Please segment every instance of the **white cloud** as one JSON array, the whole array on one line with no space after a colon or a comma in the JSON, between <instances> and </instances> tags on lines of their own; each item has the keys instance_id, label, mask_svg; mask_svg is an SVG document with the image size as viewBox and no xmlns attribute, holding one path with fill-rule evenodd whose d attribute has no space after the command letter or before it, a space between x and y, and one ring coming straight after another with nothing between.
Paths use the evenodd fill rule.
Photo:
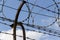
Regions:
<instances>
[{"instance_id":1,"label":"white cloud","mask_svg":"<svg viewBox=\"0 0 60 40\"><path fill-rule=\"evenodd\" d=\"M26 34L26 36L32 39L35 39L37 40L44 34L40 33L39 33L31 31L27 31ZM13 39L12 35L5 34L1 33L0 35L0 39L5 40L13 40ZM21 35L22 37L22 30L17 30L17 35ZM12 33L12 30L8 30L10 31L6 31L4 32L11 33ZM17 37L17 40L22 40L22 38L21 37ZM29 40L31 39L26 39Z\"/></svg>"}]
</instances>

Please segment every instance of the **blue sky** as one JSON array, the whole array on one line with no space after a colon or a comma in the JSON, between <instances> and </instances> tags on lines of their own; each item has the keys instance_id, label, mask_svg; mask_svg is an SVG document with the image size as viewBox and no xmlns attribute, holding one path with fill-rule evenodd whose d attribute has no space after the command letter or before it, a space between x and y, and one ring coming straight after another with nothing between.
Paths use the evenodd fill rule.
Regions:
<instances>
[{"instance_id":1,"label":"blue sky","mask_svg":"<svg viewBox=\"0 0 60 40\"><path fill-rule=\"evenodd\" d=\"M54 22L56 18L46 17L46 16L42 16L42 15L36 15L36 14L33 14L33 13L31 14L33 16L33 18L32 17L30 17L30 21L29 22L30 24L33 24L32 22L32 20L34 20L34 25L46 26L52 23L52 22ZM49 15L49 16L57 17L57 14L48 11L41 8L35 7L35 6L33 6L31 4L29 4L29 8L32 10L32 12L38 13L38 14L45 14L45 15ZM45 7L45 8L51 5L51 4L54 4L54 2L52 0L28 0L28 2L35 4L35 5L38 5L42 7ZM6 18L13 19L14 20L15 19L15 15L16 15L17 10L11 9L11 8L8 8L4 6L3 10L4 9L3 11L6 17ZM15 9L18 9L19 5L20 5L21 1L18 0L4 0L5 1L5 4L3 5L9 6L15 8ZM29 13L29 12L24 12L22 11L20 13L18 21L21 21L27 18L28 15ZM10 30L11 28L9 26L0 23L0 31ZM55 28L55 29L59 29L57 22L48 28L53 28L53 29ZM52 6L46 9L49 9L53 11L56 11L57 12L57 9L55 5ZM28 8L26 7L26 4L22 7L22 10L25 10L28 11ZM12 22L8 22L8 21L2 21L1 19L0 22L7 23L7 24L12 24ZM0 13L0 15L1 17L5 17L2 15L2 13ZM2 2L3 0L1 1L0 4L3 4L3 2ZM1 10L2 6L0 5L0 10ZM59 0L56 0L56 2L59 2ZM26 20L24 23L28 23ZM32 7L34 8L32 9ZM34 3L34 2L36 2ZM26 0L27 1L27 0ZM55 8L56 8L56 9ZM26 26L25 27L26 27Z\"/></svg>"},{"instance_id":2,"label":"blue sky","mask_svg":"<svg viewBox=\"0 0 60 40\"><path fill-rule=\"evenodd\" d=\"M34 17L34 20L35 21L34 24L36 24L36 25L46 26L49 25L50 23L54 22L55 18L50 18L50 17L42 16L42 15L36 15L36 14L34 14L33 13L31 14ZM33 3L34 4L34 2L35 2L35 5L38 5L43 7L45 7L45 8L48 7L50 5L55 3L52 0L47 0L46 2L45 0L28 0L28 2ZM35 7L33 9L31 9L33 6L29 4L31 10L36 13L39 13L39 14L45 14L46 15L57 17L57 14L54 14L55 13L50 12L40 8L41 8ZM6 17L14 20L15 19L15 14L16 14L17 10L15 10L10 8L8 8L4 6L4 10L3 10ZM6 5L17 9L20 4L21 1L18 0L5 0L6 1L4 5ZM19 17L18 21L21 21L24 20L28 16L29 13L28 12L23 12L23 11L21 11ZM1 26L0 28L1 30L4 30L4 29L6 30L10 28L6 26L6 25L2 26L3 24L0 24ZM49 9L54 11L56 11L57 9L54 9L54 7L56 7L55 5L48 8ZM25 10L28 11L27 7L26 7L26 5L23 6L22 10ZM33 18L30 17L30 24L32 24L32 20L33 20ZM8 21L2 21L2 22L6 22L7 24L11 24L11 22L8 22ZM2 13L0 13L0 16L2 16L5 17L2 15ZM2 1L4 1L2 0L1 2L2 2L3 5L3 2ZM24 22L27 23L27 21ZM6 28L3 28L6 27ZM35 1L36 1L36 2ZM0 5L1 6L1 5ZM1 21L1 20L0 20Z\"/></svg>"},{"instance_id":3,"label":"blue sky","mask_svg":"<svg viewBox=\"0 0 60 40\"><path fill-rule=\"evenodd\" d=\"M30 24L33 24L32 20L34 20L34 25L39 25L39 26L46 26L52 23L52 22L54 22L57 17L57 14L48 11L41 8L39 8L31 5L31 4L29 4L29 8L31 9L31 11L39 14L49 15L50 16L56 17L56 18L52 18L52 17L46 17L47 16L37 15L37 14L34 14L32 13L31 15L32 15L32 17L30 16L30 20L29 21ZM51 4L54 4L54 2L52 0L28 0L28 2L35 4L35 5L38 5L45 8L50 9L50 10L55 11L57 12L57 9L56 6L54 5L48 8L47 7L50 6ZM60 40L58 37L56 37L56 36L54 37L54 36L49 36L49 35L45 34L42 35L42 34L40 34L36 32L36 33L33 33L33 32L27 31L28 33L27 36L29 36L29 37L34 34L36 34L36 35L32 36L33 39L33 37L36 38L36 40L38 39L38 40L41 39L41 40L44 40L45 39L45 40L49 40L49 39L53 40L54 39L54 40ZM8 19L13 19L14 20L15 19L15 15L16 15L17 10L15 10L4 6L4 8L3 8L3 12L5 14L6 18L8 18ZM21 2L21 1L18 0L4 0L5 1L5 4L3 5L10 6L10 7L13 7L13 8L18 9L19 6ZM21 21L23 20L26 19L29 13L29 12L24 12L22 11L20 13L18 21ZM10 32L9 30L11 30L11 28L9 26L0 23L0 31L9 31ZM60 27L58 25L57 22L51 26L47 28L57 29L57 30L60 30ZM2 21L1 19L0 22L6 23L9 24L9 25L12 24L12 22L6 21L6 20ZM25 10L28 11L28 8L26 7L26 4L22 7L22 10ZM0 14L1 17L5 17L2 15L2 12ZM26 26L24 25L25 28L29 28L29 26ZM60 2L60 0L55 0L56 2ZM0 4L3 4L3 2L2 2L3 0L2 1L0 1ZM0 5L0 11L2 7L2 5ZM24 23L28 23L27 20ZM5 38L6 35L4 37L1 38ZM30 29L33 29L33 28L30 28ZM60 4L58 4L59 6ZM2 36L4 35L2 34ZM34 3L34 2L36 2ZM32 17L34 17L32 18ZM37 31L36 29L35 29ZM30 34L28 35L28 34ZM33 7L33 8L32 7ZM38 38L37 38L38 37ZM56 37L56 38L55 37Z\"/></svg>"}]
</instances>

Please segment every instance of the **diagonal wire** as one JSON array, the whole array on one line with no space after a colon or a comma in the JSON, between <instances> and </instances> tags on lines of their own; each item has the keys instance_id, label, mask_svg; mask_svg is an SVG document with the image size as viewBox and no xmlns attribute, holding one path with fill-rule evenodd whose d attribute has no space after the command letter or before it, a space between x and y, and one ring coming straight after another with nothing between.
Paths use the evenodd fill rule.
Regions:
<instances>
[{"instance_id":1,"label":"diagonal wire","mask_svg":"<svg viewBox=\"0 0 60 40\"><path fill-rule=\"evenodd\" d=\"M31 4L33 6L35 6L39 8L43 9L47 11L49 11L53 13L56 13L57 15L57 12L51 10L44 7L42 7L38 5L36 5L32 3L26 1L26 3ZM19 0L21 1L23 0Z\"/></svg>"},{"instance_id":2,"label":"diagonal wire","mask_svg":"<svg viewBox=\"0 0 60 40\"><path fill-rule=\"evenodd\" d=\"M11 22L13 22L15 21L7 18L1 17L0 16L0 20L2 20L3 22L3 20ZM47 25L47 27L48 27L48 26Z\"/></svg>"},{"instance_id":3,"label":"diagonal wire","mask_svg":"<svg viewBox=\"0 0 60 40\"><path fill-rule=\"evenodd\" d=\"M21 22L23 22L27 20L28 18L28 23L29 25L30 14L31 16L31 11L28 3L26 3L26 7L28 8L28 13L29 11L28 17ZM28 1L29 0L27 0L27 1Z\"/></svg>"},{"instance_id":4,"label":"diagonal wire","mask_svg":"<svg viewBox=\"0 0 60 40\"><path fill-rule=\"evenodd\" d=\"M59 18L59 13L60 15L59 11L60 11L58 6L55 0L52 1L55 3L55 4L57 8L58 12L58 20Z\"/></svg>"},{"instance_id":5,"label":"diagonal wire","mask_svg":"<svg viewBox=\"0 0 60 40\"><path fill-rule=\"evenodd\" d=\"M56 13L57 15L57 12L51 10L44 7L42 7L38 5L33 4L28 2L25 3L27 3L37 7L43 9L47 11L49 11L53 13Z\"/></svg>"},{"instance_id":6,"label":"diagonal wire","mask_svg":"<svg viewBox=\"0 0 60 40\"><path fill-rule=\"evenodd\" d=\"M39 31L27 29L26 30L35 32L40 33L46 34L58 37L60 37L60 34L56 35L55 36L56 32L53 34L51 34L51 30L50 29L50 33ZM13 34L2 32L0 30L0 33L9 34L9 35L13 35ZM34 40L36 40L28 37L26 37L26 38L29 39ZM23 36L16 35L16 36L21 37ZM6 23L4 23L2 24L6 25ZM9 25L7 24L7 26L11 26ZM0 22L1 23L3 22ZM44 28L44 30L45 30L45 29Z\"/></svg>"},{"instance_id":7,"label":"diagonal wire","mask_svg":"<svg viewBox=\"0 0 60 40\"><path fill-rule=\"evenodd\" d=\"M57 18L55 17L43 14L35 13L36 12L31 12L32 13L38 15L46 16L46 17ZM5 5L4 4L5 7L10 8L16 10L18 9ZM20 10L24 12L29 12L29 11L24 10ZM1 3L0 5L2 5ZM27 18L26 17L26 19L27 19Z\"/></svg>"},{"instance_id":8,"label":"diagonal wire","mask_svg":"<svg viewBox=\"0 0 60 40\"><path fill-rule=\"evenodd\" d=\"M28 18L27 16L28 22L29 24L29 21L32 9L31 11L28 3L26 5L29 11ZM33 5L32 10L34 7ZM25 21L24 19L23 23ZM27 1L28 1L29 0L27 0ZM34 1L34 3L35 3L35 2Z\"/></svg>"},{"instance_id":9,"label":"diagonal wire","mask_svg":"<svg viewBox=\"0 0 60 40\"><path fill-rule=\"evenodd\" d=\"M5 5L3 6L16 10L18 9ZM27 12L29 11L22 10L22 11ZM56 13L58 12L53 12ZM2 5L1 3L0 5Z\"/></svg>"},{"instance_id":10,"label":"diagonal wire","mask_svg":"<svg viewBox=\"0 0 60 40\"><path fill-rule=\"evenodd\" d=\"M55 4L52 4L45 8L48 8L56 4L54 3ZM58 4L60 4L60 2L56 2L57 5Z\"/></svg>"},{"instance_id":11,"label":"diagonal wire","mask_svg":"<svg viewBox=\"0 0 60 40\"><path fill-rule=\"evenodd\" d=\"M18 9L5 5L3 6L16 10ZM22 10L22 11L27 12L29 11ZM31 13L38 14L38 13L31 12ZM0 5L2 5L1 3ZM55 11L55 13L56 13L56 12Z\"/></svg>"},{"instance_id":12,"label":"diagonal wire","mask_svg":"<svg viewBox=\"0 0 60 40\"><path fill-rule=\"evenodd\" d=\"M38 26L36 27L36 25L33 25L24 23L22 24L35 28L40 29L42 27ZM19 24L19 23L18 22L18 24ZM34 26L35 26L35 27L34 27Z\"/></svg>"},{"instance_id":13,"label":"diagonal wire","mask_svg":"<svg viewBox=\"0 0 60 40\"><path fill-rule=\"evenodd\" d=\"M55 21L47 26L48 27L52 26L57 20L58 19L59 19L59 8L56 2L54 1L56 0L52 0L56 6L58 11L58 18L56 18Z\"/></svg>"},{"instance_id":14,"label":"diagonal wire","mask_svg":"<svg viewBox=\"0 0 60 40\"><path fill-rule=\"evenodd\" d=\"M29 22L29 20L31 12L28 4L26 2L26 6L28 9L29 13L27 18L22 21L23 22L27 20L28 20L28 24Z\"/></svg>"}]
</instances>

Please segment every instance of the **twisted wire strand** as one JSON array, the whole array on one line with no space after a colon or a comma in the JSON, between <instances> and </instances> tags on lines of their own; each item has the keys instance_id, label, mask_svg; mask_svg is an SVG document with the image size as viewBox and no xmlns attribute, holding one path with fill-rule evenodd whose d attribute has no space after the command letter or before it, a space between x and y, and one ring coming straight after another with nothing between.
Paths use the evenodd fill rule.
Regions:
<instances>
[{"instance_id":1,"label":"twisted wire strand","mask_svg":"<svg viewBox=\"0 0 60 40\"><path fill-rule=\"evenodd\" d=\"M40 29L40 26L36 27L33 27L36 25L26 24L26 23L23 25L32 26L33 28L37 28ZM10 20L10 22L11 22L11 21Z\"/></svg>"},{"instance_id":2,"label":"twisted wire strand","mask_svg":"<svg viewBox=\"0 0 60 40\"><path fill-rule=\"evenodd\" d=\"M57 15L57 12L51 10L44 7L42 7L38 5L36 5L32 3L26 1L26 3L31 4L33 6L37 6L35 7L41 8L45 10L49 11L53 13L56 13ZM23 0L19 0L21 1Z\"/></svg>"},{"instance_id":3,"label":"twisted wire strand","mask_svg":"<svg viewBox=\"0 0 60 40\"><path fill-rule=\"evenodd\" d=\"M1 31L0 33L2 33ZM6 34L8 34L7 32ZM44 34L46 34L45 32ZM50 33L49 35L51 35ZM56 36L55 34L54 36ZM20 37L22 37L21 35ZM58 37L60 37L59 35ZM33 31L34 31L34 30L33 29ZM12 35L12 34L11 33L11 35Z\"/></svg>"},{"instance_id":4,"label":"twisted wire strand","mask_svg":"<svg viewBox=\"0 0 60 40\"><path fill-rule=\"evenodd\" d=\"M60 12L59 7L57 4L55 0L52 1L55 3L55 4L57 8L58 12L58 20L59 18L59 10Z\"/></svg>"},{"instance_id":5,"label":"twisted wire strand","mask_svg":"<svg viewBox=\"0 0 60 40\"><path fill-rule=\"evenodd\" d=\"M29 29L24 29L26 30L35 32L40 33L46 34L58 37L60 37L60 34L56 35L56 32L55 32L52 34L50 29L49 33L47 32L38 31ZM0 30L0 33L9 34L9 35L13 35L13 34L2 32ZM26 39L36 40L28 37L26 37L26 38L28 38ZM23 36L16 35L16 36L21 37ZM4 23L2 24L6 25L6 23ZM9 25L7 24L7 26L11 26ZM45 29L42 30L47 31ZM17 28L19 28L18 26ZM1 23L3 22L0 22ZM57 29L57 31L58 31L58 30Z\"/></svg>"},{"instance_id":6,"label":"twisted wire strand","mask_svg":"<svg viewBox=\"0 0 60 40\"><path fill-rule=\"evenodd\" d=\"M56 22L59 17L59 8L56 2L55 1L55 0L52 1L55 3L55 4L57 8L58 12L58 18L55 19L55 21L45 27L50 27L51 26ZM48 7L50 7L49 5ZM53 6L53 5L52 4L52 6Z\"/></svg>"},{"instance_id":7,"label":"twisted wire strand","mask_svg":"<svg viewBox=\"0 0 60 40\"><path fill-rule=\"evenodd\" d=\"M58 11L58 18L54 19L56 20L51 24L47 26L49 26L53 25L57 20L58 19L59 19L59 10L60 12L58 5L55 0L52 0L56 6ZM52 4L51 6L47 6L49 7L53 6Z\"/></svg>"},{"instance_id":8,"label":"twisted wire strand","mask_svg":"<svg viewBox=\"0 0 60 40\"><path fill-rule=\"evenodd\" d=\"M49 27L56 23L56 22L58 18L55 18L55 21L45 27ZM58 6L55 1L56 8L57 7L58 9ZM49 7L49 6L48 5L48 7ZM59 16L59 15L58 14L58 16Z\"/></svg>"},{"instance_id":9,"label":"twisted wire strand","mask_svg":"<svg viewBox=\"0 0 60 40\"><path fill-rule=\"evenodd\" d=\"M35 6L39 8L43 9L47 11L49 11L55 14L57 14L57 12L51 10L44 7L42 7L38 5L33 4L29 2L25 2L32 5L33 6Z\"/></svg>"},{"instance_id":10,"label":"twisted wire strand","mask_svg":"<svg viewBox=\"0 0 60 40\"><path fill-rule=\"evenodd\" d=\"M52 4L45 8L48 8L55 5L55 4L55 3L53 4ZM56 2L57 5L58 4L60 4L60 2Z\"/></svg>"},{"instance_id":11,"label":"twisted wire strand","mask_svg":"<svg viewBox=\"0 0 60 40\"><path fill-rule=\"evenodd\" d=\"M29 20L31 12L29 7L27 3L26 2L26 6L28 9L29 13L26 19L22 20L22 22L26 21L27 19L29 24Z\"/></svg>"},{"instance_id":12,"label":"twisted wire strand","mask_svg":"<svg viewBox=\"0 0 60 40\"><path fill-rule=\"evenodd\" d=\"M5 20L6 21L13 22L15 21L7 18L1 17L0 16L0 20ZM47 27L49 26L44 26ZM52 25L52 24L51 23L51 25Z\"/></svg>"},{"instance_id":13,"label":"twisted wire strand","mask_svg":"<svg viewBox=\"0 0 60 40\"><path fill-rule=\"evenodd\" d=\"M16 10L18 9L5 5L3 6ZM29 11L22 10L22 11L27 12ZM31 12L35 14L37 13ZM1 3L0 5L2 5Z\"/></svg>"},{"instance_id":14,"label":"twisted wire strand","mask_svg":"<svg viewBox=\"0 0 60 40\"><path fill-rule=\"evenodd\" d=\"M38 15L46 16L46 17L57 18L55 17L43 14L35 13L36 12L31 12L32 13ZM18 9L5 5L2 6L4 6L8 8L10 8L16 10ZM24 12L29 12L29 11L24 10L20 10ZM3 4L0 4L1 5ZM27 18L26 17L26 19L27 19Z\"/></svg>"},{"instance_id":15,"label":"twisted wire strand","mask_svg":"<svg viewBox=\"0 0 60 40\"><path fill-rule=\"evenodd\" d=\"M57 20L57 17L56 20L50 24L45 27L49 27L53 25ZM57 7L58 9L58 6Z\"/></svg>"},{"instance_id":16,"label":"twisted wire strand","mask_svg":"<svg viewBox=\"0 0 60 40\"><path fill-rule=\"evenodd\" d=\"M56 21L56 20L51 24L47 26L49 26L53 25ZM28 17L24 20L26 21L29 17ZM29 13L30 13L30 12L29 11ZM45 14L45 16L46 16L46 15ZM24 22L24 21L23 20L23 22Z\"/></svg>"},{"instance_id":17,"label":"twisted wire strand","mask_svg":"<svg viewBox=\"0 0 60 40\"><path fill-rule=\"evenodd\" d=\"M29 25L30 14L31 16L31 11L29 5L30 4L26 4L26 5L28 9L29 11L30 9L28 17L28 23Z\"/></svg>"},{"instance_id":18,"label":"twisted wire strand","mask_svg":"<svg viewBox=\"0 0 60 40\"><path fill-rule=\"evenodd\" d=\"M34 29L35 28L40 29L42 27L38 26L38 27L35 25L28 24L24 23L26 24L23 23L23 24L31 27L31 25ZM11 20L10 22L12 22ZM8 20L7 19L7 21L8 21ZM36 27L34 27L34 26L35 26ZM45 27L44 26L44 28L45 28Z\"/></svg>"}]
</instances>

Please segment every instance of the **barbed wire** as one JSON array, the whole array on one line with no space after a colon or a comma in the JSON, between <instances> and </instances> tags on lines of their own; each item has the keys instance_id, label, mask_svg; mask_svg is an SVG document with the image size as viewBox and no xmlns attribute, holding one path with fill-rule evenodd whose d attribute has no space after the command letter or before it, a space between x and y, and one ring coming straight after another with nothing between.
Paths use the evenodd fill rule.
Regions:
<instances>
[{"instance_id":1,"label":"barbed wire","mask_svg":"<svg viewBox=\"0 0 60 40\"><path fill-rule=\"evenodd\" d=\"M54 5L55 5L55 2L54 4L52 4L45 8L48 8ZM57 2L56 4L59 4L60 4L60 2Z\"/></svg>"},{"instance_id":2,"label":"barbed wire","mask_svg":"<svg viewBox=\"0 0 60 40\"><path fill-rule=\"evenodd\" d=\"M35 16L33 17L32 13L31 12L32 24L34 24L34 20ZM35 6L32 6L31 11L33 11L34 7ZM37 1L37 0L35 0L34 3L35 5Z\"/></svg>"},{"instance_id":3,"label":"barbed wire","mask_svg":"<svg viewBox=\"0 0 60 40\"><path fill-rule=\"evenodd\" d=\"M26 3L30 4L39 8L41 8L45 10L49 11L53 13L56 13L57 15L57 12L50 10L46 8L42 7L38 5L36 5L32 3L26 1ZM23 0L19 0L21 1Z\"/></svg>"},{"instance_id":4,"label":"barbed wire","mask_svg":"<svg viewBox=\"0 0 60 40\"><path fill-rule=\"evenodd\" d=\"M49 9L40 6L38 5L33 4L28 2L25 2L34 6L44 9L45 10L52 12L52 13L58 14L59 17L59 15L58 12L53 11ZM38 30L42 29L43 31L47 31L47 29L45 29L45 27L43 28L43 27L38 26L38 27L36 25L26 24L26 23L23 23L24 25L29 26L31 27L32 26L32 28L37 28ZM59 32L53 31L53 32L50 29L48 30L49 33L44 32L44 34L49 34L49 35L58 36L54 34L50 34L51 31L52 33L57 33L59 38L60 36ZM9 22L14 22L14 20L11 20L11 19L7 19L8 18L0 17L2 19L8 20ZM34 13L34 14L37 14L37 13L34 12L30 12L27 18L27 19L25 19L23 22L26 21L26 20L29 19L30 16L30 13ZM49 15L40 14L38 13L38 15L43 15L44 16L55 18L57 17L49 16ZM52 24L49 25L47 25L50 26L53 25L57 20L54 21ZM9 6L6 6L6 5L2 5L17 10L18 10ZM56 1L55 3L58 8ZM41 31L36 31L36 32L40 32L41 33ZM26 11L24 10L25 12L29 12L29 11ZM35 31L35 30L32 30L32 31ZM7 24L5 24L6 26ZM29 30L29 29L26 29ZM59 9L58 10L59 11ZM9 34L7 33L7 34ZM28 6L27 7L28 7ZM30 10L30 9L29 10ZM3 24L3 23L2 23ZM34 26L35 26L35 27ZM57 31L58 31L58 30ZM50 32L49 32L50 31ZM2 32L1 32L2 33ZM42 33L43 33L43 32Z\"/></svg>"},{"instance_id":5,"label":"barbed wire","mask_svg":"<svg viewBox=\"0 0 60 40\"><path fill-rule=\"evenodd\" d=\"M58 20L59 18L59 13L60 15L59 11L60 11L59 7L55 1L55 0L52 1L55 3L55 4L57 8L58 12Z\"/></svg>"},{"instance_id":6,"label":"barbed wire","mask_svg":"<svg viewBox=\"0 0 60 40\"><path fill-rule=\"evenodd\" d=\"M57 19L59 19L59 8L56 2L54 1L56 0L52 0L56 6L58 11L58 18L57 18L56 18L54 22L47 26L48 27L52 26L57 20Z\"/></svg>"},{"instance_id":7,"label":"barbed wire","mask_svg":"<svg viewBox=\"0 0 60 40\"><path fill-rule=\"evenodd\" d=\"M57 12L51 10L40 6L39 5L31 4L33 3L25 2L27 3L37 7L45 10L49 11L53 13L56 13L57 15Z\"/></svg>"},{"instance_id":8,"label":"barbed wire","mask_svg":"<svg viewBox=\"0 0 60 40\"><path fill-rule=\"evenodd\" d=\"M32 26L34 28L38 28L36 29L42 28L46 28L44 27L33 25L24 23L26 24L23 24L31 27ZM18 22L18 24L19 24L19 23Z\"/></svg>"},{"instance_id":9,"label":"barbed wire","mask_svg":"<svg viewBox=\"0 0 60 40\"><path fill-rule=\"evenodd\" d=\"M51 24L47 26L50 26L56 22L56 20ZM28 18L28 17L27 16L27 18ZM26 18L26 20L27 20L27 19Z\"/></svg>"},{"instance_id":10,"label":"barbed wire","mask_svg":"<svg viewBox=\"0 0 60 40\"><path fill-rule=\"evenodd\" d=\"M53 18L57 18L55 17L43 14L35 13L36 12L31 12L31 13L44 16ZM18 9L5 5L2 6L4 6L8 8L10 8L16 10ZM20 10L24 12L30 12L25 10L24 10ZM0 4L1 5L3 4Z\"/></svg>"},{"instance_id":11,"label":"barbed wire","mask_svg":"<svg viewBox=\"0 0 60 40\"><path fill-rule=\"evenodd\" d=\"M3 5L4 6L15 10L19 10L18 9L5 5ZM26 10L21 10L24 11L26 12ZM0 5L2 5L1 3ZM56 11L55 13L57 13ZM36 5L35 4L35 6L36 6Z\"/></svg>"},{"instance_id":12,"label":"barbed wire","mask_svg":"<svg viewBox=\"0 0 60 40\"><path fill-rule=\"evenodd\" d=\"M57 15L58 13L58 17L59 19L59 15L58 12L59 14L59 9L57 3L53 0L55 2L57 9L58 7L58 11ZM57 17L56 20L52 23L49 25L47 25L48 27L54 24L57 20ZM39 5L35 5L31 3L29 3L29 4L40 7Z\"/></svg>"},{"instance_id":13,"label":"barbed wire","mask_svg":"<svg viewBox=\"0 0 60 40\"><path fill-rule=\"evenodd\" d=\"M52 32L50 29L49 33L47 32L38 31L29 29L24 29L26 30L35 32L40 33L46 34L54 36L60 37L60 34L56 35L57 32L52 33L54 34L50 33ZM1 23L8 26L12 26L5 23L0 22ZM8 34L12 35L13 34L7 33L4 34ZM22 36L16 35L17 36L21 37ZM45 28L44 31L46 31ZM28 37L26 37L27 39L28 39ZM29 39L33 39L31 38L29 38ZM17 28L19 28L18 26ZM3 33L2 31L1 33ZM35 40L34 38L33 40ZM58 30L57 29L57 31L58 31Z\"/></svg>"},{"instance_id":14,"label":"barbed wire","mask_svg":"<svg viewBox=\"0 0 60 40\"><path fill-rule=\"evenodd\" d=\"M0 17L0 20L4 20L2 21L6 20L4 21L14 22L14 20L9 19L2 17ZM55 23L54 21L53 23L47 26L44 27L48 27ZM55 21L56 21L56 20L55 19Z\"/></svg>"},{"instance_id":15,"label":"barbed wire","mask_svg":"<svg viewBox=\"0 0 60 40\"><path fill-rule=\"evenodd\" d=\"M1 18L0 21L2 19L3 21L3 19L10 22L14 22L14 20L9 19L2 17L0 17ZM34 25L29 25L32 26L34 27ZM26 25L28 25L27 23Z\"/></svg>"},{"instance_id":16,"label":"barbed wire","mask_svg":"<svg viewBox=\"0 0 60 40\"><path fill-rule=\"evenodd\" d=\"M27 20L28 20L28 24L29 22L29 20L31 12L29 5L26 3L26 7L28 8L29 13L27 18L21 21L23 22Z\"/></svg>"}]
</instances>

